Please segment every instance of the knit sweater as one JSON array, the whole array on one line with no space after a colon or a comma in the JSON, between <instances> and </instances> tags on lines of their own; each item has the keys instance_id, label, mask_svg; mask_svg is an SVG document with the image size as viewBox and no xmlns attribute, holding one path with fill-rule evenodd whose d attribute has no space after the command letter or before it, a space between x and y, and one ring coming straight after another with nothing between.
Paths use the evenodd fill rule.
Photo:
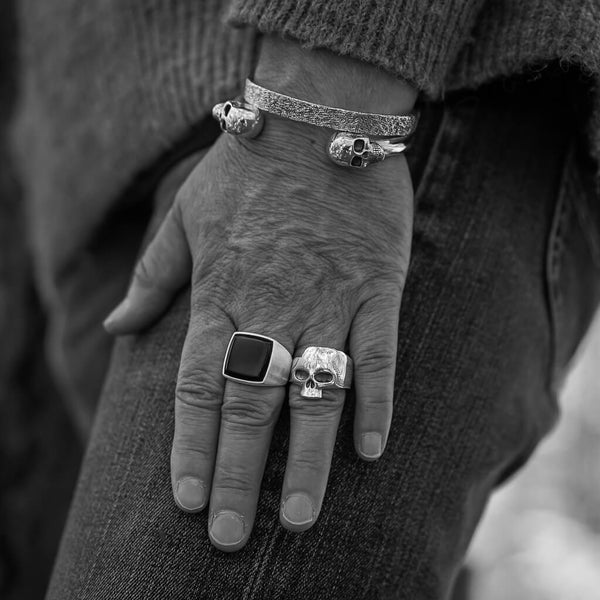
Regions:
<instances>
[{"instance_id":1,"label":"knit sweater","mask_svg":"<svg viewBox=\"0 0 600 600\"><path fill-rule=\"evenodd\" d=\"M441 98L447 90L473 88L493 79L539 69L553 61L583 69L595 82L600 76L600 1L591 0L233 0L229 4L220 0L19 0L22 44L22 95L15 135L21 173L30 212L30 233L47 301L52 301L54 281L83 248L106 214L113 207L136 174L154 164L198 123L217 101L238 94L245 76L249 73L257 31L287 36L310 48L318 47L366 61L410 82L432 98ZM595 113L590 119L590 137L596 158L600 156L600 93L595 92Z\"/></svg>"}]
</instances>

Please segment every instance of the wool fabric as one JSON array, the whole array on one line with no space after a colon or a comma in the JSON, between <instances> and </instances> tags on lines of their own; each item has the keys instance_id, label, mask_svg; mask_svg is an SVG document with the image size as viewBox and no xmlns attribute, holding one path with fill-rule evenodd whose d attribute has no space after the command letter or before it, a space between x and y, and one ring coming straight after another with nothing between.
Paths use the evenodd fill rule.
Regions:
<instances>
[{"instance_id":1,"label":"wool fabric","mask_svg":"<svg viewBox=\"0 0 600 600\"><path fill-rule=\"evenodd\" d=\"M257 32L280 35L298 41L306 48L323 48L373 64L412 83L428 96L439 99L448 91L476 87L495 78L530 72L536 74L556 60L565 68L577 68L588 74L594 109L589 119L590 146L596 158L600 157L600 2L594 0L235 0L229 3L222 0L18 0L21 47L21 98L14 133L16 156L30 216L30 235L45 301L53 303L54 281L86 244L136 175L154 164L208 114L215 102L238 94L251 67Z\"/></svg>"}]
</instances>

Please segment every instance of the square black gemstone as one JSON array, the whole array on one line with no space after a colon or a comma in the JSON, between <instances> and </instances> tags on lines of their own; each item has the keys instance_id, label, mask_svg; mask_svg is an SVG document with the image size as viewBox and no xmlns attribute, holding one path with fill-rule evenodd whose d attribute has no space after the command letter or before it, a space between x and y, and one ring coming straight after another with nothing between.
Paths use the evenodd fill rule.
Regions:
<instances>
[{"instance_id":1,"label":"square black gemstone","mask_svg":"<svg viewBox=\"0 0 600 600\"><path fill-rule=\"evenodd\" d=\"M271 357L273 342L261 337L243 334L235 334L226 359L224 372L228 376L248 381L257 382L261 382L265 377Z\"/></svg>"}]
</instances>

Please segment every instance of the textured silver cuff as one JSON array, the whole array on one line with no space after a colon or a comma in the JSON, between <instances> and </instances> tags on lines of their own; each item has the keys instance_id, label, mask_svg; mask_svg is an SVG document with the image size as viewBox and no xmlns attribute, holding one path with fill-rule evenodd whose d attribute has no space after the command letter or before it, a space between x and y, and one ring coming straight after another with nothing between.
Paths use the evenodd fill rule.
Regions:
<instances>
[{"instance_id":1,"label":"textured silver cuff","mask_svg":"<svg viewBox=\"0 0 600 600\"><path fill-rule=\"evenodd\" d=\"M414 132L417 122L417 115L413 114L401 115L389 115L351 111L335 107L325 106L294 98L262 87L247 79L245 85L244 100L259 109L285 118L335 130L371 136L406 138Z\"/></svg>"}]
</instances>

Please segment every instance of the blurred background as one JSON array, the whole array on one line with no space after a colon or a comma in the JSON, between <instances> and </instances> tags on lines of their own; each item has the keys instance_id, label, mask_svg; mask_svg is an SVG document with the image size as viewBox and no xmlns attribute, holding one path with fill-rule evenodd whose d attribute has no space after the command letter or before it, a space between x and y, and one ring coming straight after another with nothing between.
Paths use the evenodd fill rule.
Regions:
<instances>
[{"instance_id":1,"label":"blurred background","mask_svg":"<svg viewBox=\"0 0 600 600\"><path fill-rule=\"evenodd\" d=\"M494 495L472 543L469 555L471 598L477 600L600 600L600 312L575 360L561 396L562 416L555 430L538 448L531 461L519 473Z\"/></svg>"},{"instance_id":2,"label":"blurred background","mask_svg":"<svg viewBox=\"0 0 600 600\"><path fill-rule=\"evenodd\" d=\"M0 5L0 194L0 600L39 600L43 597L83 450L62 406L43 359L44 319L33 288L31 266L24 241L23 208L16 177L5 144L7 126L17 93L13 85L15 21L10 2ZM467 574L461 580L461 600L600 600L600 318L597 318L578 356L562 394L562 418L553 434L542 444L528 465L494 495L469 552Z\"/></svg>"}]
</instances>

